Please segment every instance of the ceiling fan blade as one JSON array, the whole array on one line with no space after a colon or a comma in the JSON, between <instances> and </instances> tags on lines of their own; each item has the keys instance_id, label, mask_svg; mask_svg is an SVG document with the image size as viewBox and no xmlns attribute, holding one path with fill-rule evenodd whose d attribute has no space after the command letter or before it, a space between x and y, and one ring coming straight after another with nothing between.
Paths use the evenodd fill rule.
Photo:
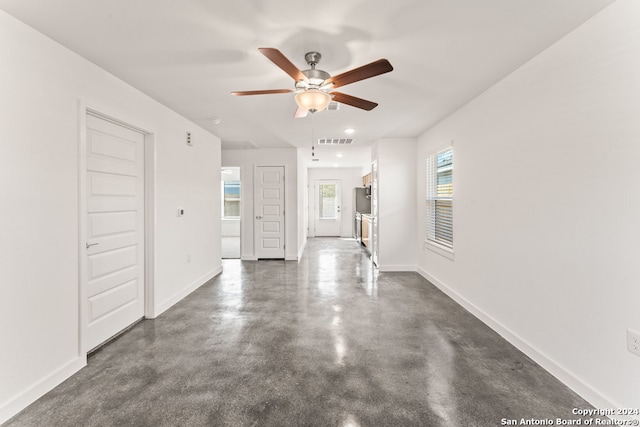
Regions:
<instances>
[{"instance_id":1,"label":"ceiling fan blade","mask_svg":"<svg viewBox=\"0 0 640 427\"><path fill-rule=\"evenodd\" d=\"M378 104L370 101L349 95L343 93L337 92L332 92L329 94L333 96L333 101L345 104L368 111L374 109Z\"/></svg>"},{"instance_id":2,"label":"ceiling fan blade","mask_svg":"<svg viewBox=\"0 0 640 427\"><path fill-rule=\"evenodd\" d=\"M334 88L335 88L366 79L389 72L394 69L387 59L380 59L376 61L329 78L325 83L326 84L332 83Z\"/></svg>"},{"instance_id":3,"label":"ceiling fan blade","mask_svg":"<svg viewBox=\"0 0 640 427\"><path fill-rule=\"evenodd\" d=\"M273 90L258 90L246 91L242 91L230 92L235 96L260 95L269 94L276 94L291 93L295 91L291 89L275 89Z\"/></svg>"},{"instance_id":4,"label":"ceiling fan blade","mask_svg":"<svg viewBox=\"0 0 640 427\"><path fill-rule=\"evenodd\" d=\"M300 107L298 107L294 114L294 118L302 118L307 116L308 112L308 110L306 110Z\"/></svg>"},{"instance_id":5,"label":"ceiling fan blade","mask_svg":"<svg viewBox=\"0 0 640 427\"><path fill-rule=\"evenodd\" d=\"M296 81L307 81L307 77L290 61L277 49L273 48L259 48L259 51L276 65L284 71Z\"/></svg>"}]
</instances>

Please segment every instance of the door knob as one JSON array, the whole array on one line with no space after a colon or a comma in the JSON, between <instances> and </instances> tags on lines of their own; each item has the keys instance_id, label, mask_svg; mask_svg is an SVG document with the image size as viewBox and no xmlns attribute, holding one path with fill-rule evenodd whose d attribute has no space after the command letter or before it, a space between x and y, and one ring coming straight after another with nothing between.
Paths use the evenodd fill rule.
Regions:
<instances>
[{"instance_id":1,"label":"door knob","mask_svg":"<svg viewBox=\"0 0 640 427\"><path fill-rule=\"evenodd\" d=\"M261 216L256 216L256 219L263 219L263 217Z\"/></svg>"}]
</instances>

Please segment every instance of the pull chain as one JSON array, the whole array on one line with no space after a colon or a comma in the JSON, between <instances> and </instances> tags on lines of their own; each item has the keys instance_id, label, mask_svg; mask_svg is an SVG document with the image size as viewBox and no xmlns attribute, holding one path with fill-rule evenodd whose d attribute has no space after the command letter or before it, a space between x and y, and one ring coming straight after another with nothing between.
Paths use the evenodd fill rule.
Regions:
<instances>
[{"instance_id":1,"label":"pull chain","mask_svg":"<svg viewBox=\"0 0 640 427\"><path fill-rule=\"evenodd\" d=\"M312 153L311 153L313 158L315 155L315 151L314 153L315 148L314 129L314 114L315 113L311 112L311 138L312 148L311 146Z\"/></svg>"}]
</instances>

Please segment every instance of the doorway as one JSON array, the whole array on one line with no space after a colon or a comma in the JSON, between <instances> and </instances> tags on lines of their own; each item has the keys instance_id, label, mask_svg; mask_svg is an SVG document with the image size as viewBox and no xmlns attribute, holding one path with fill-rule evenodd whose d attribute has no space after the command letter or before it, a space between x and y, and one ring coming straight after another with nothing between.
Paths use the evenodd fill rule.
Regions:
<instances>
[{"instance_id":1,"label":"doorway","mask_svg":"<svg viewBox=\"0 0 640 427\"><path fill-rule=\"evenodd\" d=\"M221 215L221 230L222 246L221 257L224 259L237 259L241 258L241 188L241 176L239 167L222 167L221 172L221 193L222 197L221 206L222 210Z\"/></svg>"},{"instance_id":2,"label":"doorway","mask_svg":"<svg viewBox=\"0 0 640 427\"><path fill-rule=\"evenodd\" d=\"M341 203L341 189L340 180L321 179L315 181L314 189L315 195L315 213L314 217L315 223L315 236L320 237L340 237L342 230Z\"/></svg>"}]
</instances>

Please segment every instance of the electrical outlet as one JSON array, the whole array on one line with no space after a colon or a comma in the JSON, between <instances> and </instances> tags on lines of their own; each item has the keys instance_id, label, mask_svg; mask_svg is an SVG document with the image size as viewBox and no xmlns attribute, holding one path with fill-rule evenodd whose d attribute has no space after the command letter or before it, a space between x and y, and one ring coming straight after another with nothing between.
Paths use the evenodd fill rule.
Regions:
<instances>
[{"instance_id":1,"label":"electrical outlet","mask_svg":"<svg viewBox=\"0 0 640 427\"><path fill-rule=\"evenodd\" d=\"M640 333L634 331L628 328L627 333L627 347L630 352L640 357Z\"/></svg>"}]
</instances>

